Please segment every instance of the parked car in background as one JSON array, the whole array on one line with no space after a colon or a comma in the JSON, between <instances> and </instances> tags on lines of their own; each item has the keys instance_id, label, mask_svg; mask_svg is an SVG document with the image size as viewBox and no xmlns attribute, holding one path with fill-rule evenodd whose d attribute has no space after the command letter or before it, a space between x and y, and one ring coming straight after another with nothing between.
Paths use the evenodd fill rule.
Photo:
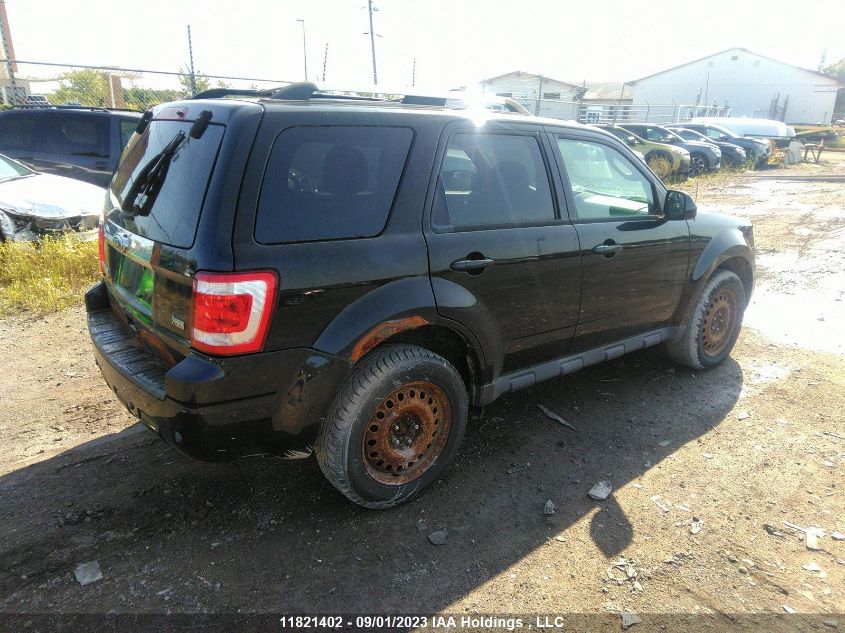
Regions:
<instances>
[{"instance_id":1,"label":"parked car in background","mask_svg":"<svg viewBox=\"0 0 845 633\"><path fill-rule=\"evenodd\" d=\"M24 98L24 105L39 106L47 106L51 105L48 99L45 95L26 95Z\"/></svg>"},{"instance_id":2,"label":"parked car in background","mask_svg":"<svg viewBox=\"0 0 845 633\"><path fill-rule=\"evenodd\" d=\"M785 148L794 137L796 133L793 127L777 120L745 117L696 117L690 121L694 123L707 124L715 123L729 129L739 136L770 140L779 148Z\"/></svg>"},{"instance_id":3,"label":"parked car in background","mask_svg":"<svg viewBox=\"0 0 845 633\"><path fill-rule=\"evenodd\" d=\"M669 129L682 128L693 130L702 134L712 141L727 142L740 146L745 150L747 159L753 162L755 166L761 166L766 164L772 152L772 145L767 141L743 136L718 123L698 123L695 119L688 122L666 125Z\"/></svg>"},{"instance_id":4,"label":"parked car in background","mask_svg":"<svg viewBox=\"0 0 845 633\"><path fill-rule=\"evenodd\" d=\"M686 140L691 141L707 142L718 147L722 153L722 166L726 164L732 167L740 167L746 165L747 156L745 150L741 147L733 143L711 140L699 132L686 128L677 128L673 127L672 130Z\"/></svg>"},{"instance_id":5,"label":"parked car in background","mask_svg":"<svg viewBox=\"0 0 845 633\"><path fill-rule=\"evenodd\" d=\"M239 92L245 99L214 98L220 91L153 108L130 142L112 181L99 236L102 279L85 294L94 356L105 380L127 409L172 446L195 457L217 461L262 451L299 459L314 454L326 478L354 503L381 510L405 502L442 477L459 450L471 406L482 407L501 396L663 342L672 359L697 370L715 367L731 354L754 283L753 228L748 220L699 212L688 193L669 190L622 141L590 126L533 117L448 109L446 101L424 108L317 93L314 84L296 84L276 90Z\"/></svg>"},{"instance_id":6,"label":"parked car in background","mask_svg":"<svg viewBox=\"0 0 845 633\"><path fill-rule=\"evenodd\" d=\"M650 141L666 144L685 149L690 153L690 161L689 176L695 176L706 171L714 171L719 169L721 164L721 152L718 147L707 142L693 141L688 141L674 132L664 127L653 124L626 123L620 126Z\"/></svg>"},{"instance_id":7,"label":"parked car in background","mask_svg":"<svg viewBox=\"0 0 845 633\"><path fill-rule=\"evenodd\" d=\"M28 241L68 231L88 232L87 237L95 240L98 219L105 200L106 190L101 187L69 178L35 172L26 166L0 154L0 241Z\"/></svg>"},{"instance_id":8,"label":"parked car in background","mask_svg":"<svg viewBox=\"0 0 845 633\"><path fill-rule=\"evenodd\" d=\"M141 117L141 113L94 108L54 107L20 107L0 112L0 152L24 163L36 171L73 178L101 186L107 185L117 165L121 151L134 131Z\"/></svg>"},{"instance_id":9,"label":"parked car in background","mask_svg":"<svg viewBox=\"0 0 845 633\"><path fill-rule=\"evenodd\" d=\"M640 153L648 166L659 176L664 179L669 178L685 177L689 174L690 162L690 155L687 150L667 144L650 142L621 127L607 124L600 124L594 126L614 135L629 146L633 150Z\"/></svg>"}]
</instances>

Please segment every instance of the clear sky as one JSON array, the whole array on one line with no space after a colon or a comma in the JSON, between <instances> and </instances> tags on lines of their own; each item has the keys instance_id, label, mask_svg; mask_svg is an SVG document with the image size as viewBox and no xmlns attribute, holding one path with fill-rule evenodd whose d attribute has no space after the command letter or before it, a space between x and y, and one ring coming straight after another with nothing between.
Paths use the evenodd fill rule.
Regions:
<instances>
[{"instance_id":1,"label":"clear sky","mask_svg":"<svg viewBox=\"0 0 845 633\"><path fill-rule=\"evenodd\" d=\"M417 84L440 91L513 70L523 70L573 82L632 80L736 45L801 67L816 68L826 47L828 64L845 56L845 0L804 0L798 4L756 0L648 1L487 0L377 0L375 18L377 57L380 85L409 86L414 57L417 65ZM306 25L309 79L320 79L325 43L329 44L327 84L340 87L366 86L372 81L366 0L110 0L6 0L17 59L171 70L187 65L186 25L191 23L196 69L212 74L302 80L303 74L301 17ZM28 65L22 74L46 72Z\"/></svg>"}]
</instances>

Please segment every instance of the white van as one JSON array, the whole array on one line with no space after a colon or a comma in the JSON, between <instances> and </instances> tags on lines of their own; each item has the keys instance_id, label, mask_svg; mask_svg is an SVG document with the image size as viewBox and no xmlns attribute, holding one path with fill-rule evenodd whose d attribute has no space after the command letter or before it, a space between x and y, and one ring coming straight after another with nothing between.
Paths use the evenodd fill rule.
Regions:
<instances>
[{"instance_id":1,"label":"white van","mask_svg":"<svg viewBox=\"0 0 845 633\"><path fill-rule=\"evenodd\" d=\"M741 136L776 139L790 139L795 136L794 128L780 121L768 119L737 117L697 117L692 119L690 123L719 125L728 129Z\"/></svg>"}]
</instances>

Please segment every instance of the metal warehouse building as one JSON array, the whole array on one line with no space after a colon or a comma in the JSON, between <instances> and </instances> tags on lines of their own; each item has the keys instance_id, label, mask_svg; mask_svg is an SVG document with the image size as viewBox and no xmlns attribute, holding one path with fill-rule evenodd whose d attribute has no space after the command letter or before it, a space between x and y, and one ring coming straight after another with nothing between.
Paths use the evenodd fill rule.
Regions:
<instances>
[{"instance_id":1,"label":"metal warehouse building","mask_svg":"<svg viewBox=\"0 0 845 633\"><path fill-rule=\"evenodd\" d=\"M633 107L654 104L689 104L728 107L731 115L779 119L791 123L830 123L839 86L836 79L818 72L790 65L752 52L742 48L733 48L627 83L633 87Z\"/></svg>"}]
</instances>

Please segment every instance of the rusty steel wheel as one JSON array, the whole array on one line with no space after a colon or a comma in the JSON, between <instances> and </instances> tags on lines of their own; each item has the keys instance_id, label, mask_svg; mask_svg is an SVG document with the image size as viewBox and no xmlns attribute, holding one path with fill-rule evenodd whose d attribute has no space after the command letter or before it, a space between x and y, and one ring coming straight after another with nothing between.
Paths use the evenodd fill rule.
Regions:
<instances>
[{"instance_id":1,"label":"rusty steel wheel","mask_svg":"<svg viewBox=\"0 0 845 633\"><path fill-rule=\"evenodd\" d=\"M719 293L712 297L704 316L701 332L701 344L703 352L709 356L713 357L717 356L725 349L732 337L736 315L737 300L735 292L729 287L721 288Z\"/></svg>"},{"instance_id":2,"label":"rusty steel wheel","mask_svg":"<svg viewBox=\"0 0 845 633\"><path fill-rule=\"evenodd\" d=\"M687 322L677 336L667 342L667 350L671 358L677 362L693 369L705 369L714 367L724 361L731 351L738 337L747 300L744 284L734 272L718 268L711 276L695 299Z\"/></svg>"},{"instance_id":3,"label":"rusty steel wheel","mask_svg":"<svg viewBox=\"0 0 845 633\"><path fill-rule=\"evenodd\" d=\"M368 421L362 440L362 450L366 471L374 479L384 484L393 485L405 484L418 478L431 466L444 449L451 429L452 415L449 402L444 393L437 385L426 381L416 381L406 383L389 394L379 405Z\"/></svg>"},{"instance_id":4,"label":"rusty steel wheel","mask_svg":"<svg viewBox=\"0 0 845 633\"><path fill-rule=\"evenodd\" d=\"M430 350L411 344L387 344L370 351L361 359L341 386L315 440L315 451L318 463L325 476L342 494L359 505L375 509L389 508L409 500L440 478L454 460L465 431L468 414L468 395L462 376L451 362Z\"/></svg>"}]
</instances>

